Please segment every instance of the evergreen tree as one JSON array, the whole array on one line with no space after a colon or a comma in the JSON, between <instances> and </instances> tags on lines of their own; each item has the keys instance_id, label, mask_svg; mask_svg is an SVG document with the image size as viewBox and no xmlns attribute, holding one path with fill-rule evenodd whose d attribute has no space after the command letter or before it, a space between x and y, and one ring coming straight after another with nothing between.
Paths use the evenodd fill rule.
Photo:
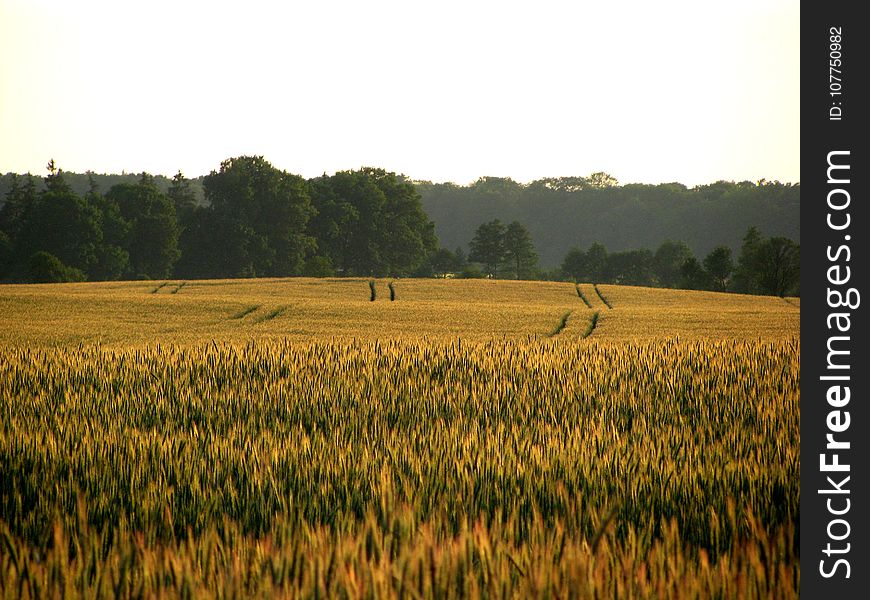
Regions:
<instances>
[{"instance_id":1,"label":"evergreen tree","mask_svg":"<svg viewBox=\"0 0 870 600\"><path fill-rule=\"evenodd\" d=\"M66 182L62 172L52 160L48 166L49 174L45 180L46 186L22 217L20 235L16 245L16 258L21 266L27 265L27 272L34 263L30 260L36 252L46 252L68 267L87 273L98 263L98 248L103 241L99 213L82 198L74 192Z\"/></svg>"},{"instance_id":2,"label":"evergreen tree","mask_svg":"<svg viewBox=\"0 0 870 600\"><path fill-rule=\"evenodd\" d=\"M181 171L177 171L168 190L167 195L174 205L176 216L180 231L182 231L189 225L195 209L197 205L196 199L196 195L189 180L185 177Z\"/></svg>"}]
</instances>

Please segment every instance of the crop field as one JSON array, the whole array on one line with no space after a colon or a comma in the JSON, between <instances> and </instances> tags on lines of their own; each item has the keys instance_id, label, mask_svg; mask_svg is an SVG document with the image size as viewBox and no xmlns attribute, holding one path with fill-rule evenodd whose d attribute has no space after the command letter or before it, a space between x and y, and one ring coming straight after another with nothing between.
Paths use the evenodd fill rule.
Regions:
<instances>
[{"instance_id":1,"label":"crop field","mask_svg":"<svg viewBox=\"0 0 870 600\"><path fill-rule=\"evenodd\" d=\"M585 335L594 314L599 314L592 339L622 341L673 339L688 340L787 340L799 336L799 298L792 299L605 285L489 280L400 280L394 283L395 301L390 301L389 279L375 282L376 298L372 303L367 279L292 279L14 285L0 286L0 344L55 347L90 343L120 348L134 345L228 343L288 339L296 341L366 340L531 340L549 337L568 313L565 328L556 337L573 343Z\"/></svg>"},{"instance_id":2,"label":"crop field","mask_svg":"<svg viewBox=\"0 0 870 600\"><path fill-rule=\"evenodd\" d=\"M797 598L799 586L799 300L602 285L534 282L401 280L376 283L372 302L368 280L291 279L0 286L0 597L570 598Z\"/></svg>"}]
</instances>

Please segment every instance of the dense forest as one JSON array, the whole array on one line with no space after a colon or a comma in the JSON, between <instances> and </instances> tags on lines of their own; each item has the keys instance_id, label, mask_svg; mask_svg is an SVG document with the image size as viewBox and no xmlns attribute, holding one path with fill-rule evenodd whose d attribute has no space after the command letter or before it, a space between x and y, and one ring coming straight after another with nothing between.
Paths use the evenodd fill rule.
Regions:
<instances>
[{"instance_id":1,"label":"dense forest","mask_svg":"<svg viewBox=\"0 0 870 600\"><path fill-rule=\"evenodd\" d=\"M774 182L722 182L690 189L678 184L621 186L608 174L540 180L524 185L505 178L485 177L468 186L414 181L381 169L365 168L307 180L276 168L261 157L239 157L224 161L217 170L195 180L177 176L75 174L63 172L51 161L46 178L8 174L0 179L0 279L10 282L280 276L442 276L574 279L784 295L799 292L799 186Z\"/></svg>"},{"instance_id":2,"label":"dense forest","mask_svg":"<svg viewBox=\"0 0 870 600\"><path fill-rule=\"evenodd\" d=\"M800 240L800 185L775 182L719 182L692 188L676 183L654 185L640 184L618 185L613 178L603 173L588 176L545 179L522 185L507 178L485 177L468 186L459 186L449 183L414 182L425 211L434 222L441 245L451 249L465 247L479 224L497 219L503 222L519 221L527 227L536 246L543 268L557 267L572 246L587 247L596 241L613 251L657 248L665 240L682 240L697 256L704 256L716 247L724 245L737 252L748 227L756 227L762 235Z\"/></svg>"},{"instance_id":3,"label":"dense forest","mask_svg":"<svg viewBox=\"0 0 870 600\"><path fill-rule=\"evenodd\" d=\"M414 274L437 248L433 224L427 219L413 186L382 170L366 168L308 180L275 168L261 157L238 157L222 162L220 169L201 179L202 202L193 183L179 173L168 183L143 173L132 180L119 181L103 193L97 176L88 175L88 189L81 195L68 183L72 178L50 162L48 176L39 181L32 177L12 176L0 214L0 277L8 281L57 281L167 278L171 276L190 278L348 275L401 276Z\"/></svg>"}]
</instances>

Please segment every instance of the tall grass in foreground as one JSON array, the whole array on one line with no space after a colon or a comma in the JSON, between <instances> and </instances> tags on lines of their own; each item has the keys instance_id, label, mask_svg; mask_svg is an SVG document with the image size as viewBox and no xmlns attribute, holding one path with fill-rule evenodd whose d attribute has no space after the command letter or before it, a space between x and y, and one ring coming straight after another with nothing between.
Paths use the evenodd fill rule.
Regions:
<instances>
[{"instance_id":1,"label":"tall grass in foreground","mask_svg":"<svg viewBox=\"0 0 870 600\"><path fill-rule=\"evenodd\" d=\"M361 597L796 598L800 575L797 538L799 493L798 343L708 342L609 344L589 339L582 347L561 341L466 343L413 342L343 343L274 343L115 351L93 348L0 350L0 597L268 596Z\"/></svg>"}]
</instances>

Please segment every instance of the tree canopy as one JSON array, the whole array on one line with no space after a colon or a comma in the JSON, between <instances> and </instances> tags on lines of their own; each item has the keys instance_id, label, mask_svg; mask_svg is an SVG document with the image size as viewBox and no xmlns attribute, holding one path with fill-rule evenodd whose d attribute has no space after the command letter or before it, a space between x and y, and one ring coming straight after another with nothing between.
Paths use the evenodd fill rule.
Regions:
<instances>
[{"instance_id":1,"label":"tree canopy","mask_svg":"<svg viewBox=\"0 0 870 600\"><path fill-rule=\"evenodd\" d=\"M445 248L466 247L478 225L496 219L506 224L516 220L526 226L535 244L542 268L556 267L572 247L587 249L596 240L612 252L657 248L666 240L683 242L696 256L703 257L719 245L729 246L736 256L739 250L741 237L748 227L755 226L766 236L785 237L799 242L800 185L766 181L754 182L721 182L689 188L679 183L618 185L608 174L594 174L586 177L575 176L543 179L524 184L505 178L487 177L465 186L448 183L415 182L424 208L435 224L439 240ZM679 277L673 269L667 278L671 285L678 285Z\"/></svg>"},{"instance_id":2,"label":"tree canopy","mask_svg":"<svg viewBox=\"0 0 870 600\"><path fill-rule=\"evenodd\" d=\"M222 161L220 168L203 177L188 180L180 171L175 176L74 174L64 172L51 160L46 177L0 175L0 278L9 281L280 276L431 276L548 278L783 295L799 293L799 245L795 234L799 187L775 182L721 182L689 189L679 184L622 185L604 172L581 177L548 178L524 185L504 177L482 177L469 186L416 182L382 169L368 167L308 179L277 169L261 156L242 156ZM443 248L435 234L436 223L445 240L454 251ZM735 234L736 226L754 218L756 222Z\"/></svg>"}]
</instances>

